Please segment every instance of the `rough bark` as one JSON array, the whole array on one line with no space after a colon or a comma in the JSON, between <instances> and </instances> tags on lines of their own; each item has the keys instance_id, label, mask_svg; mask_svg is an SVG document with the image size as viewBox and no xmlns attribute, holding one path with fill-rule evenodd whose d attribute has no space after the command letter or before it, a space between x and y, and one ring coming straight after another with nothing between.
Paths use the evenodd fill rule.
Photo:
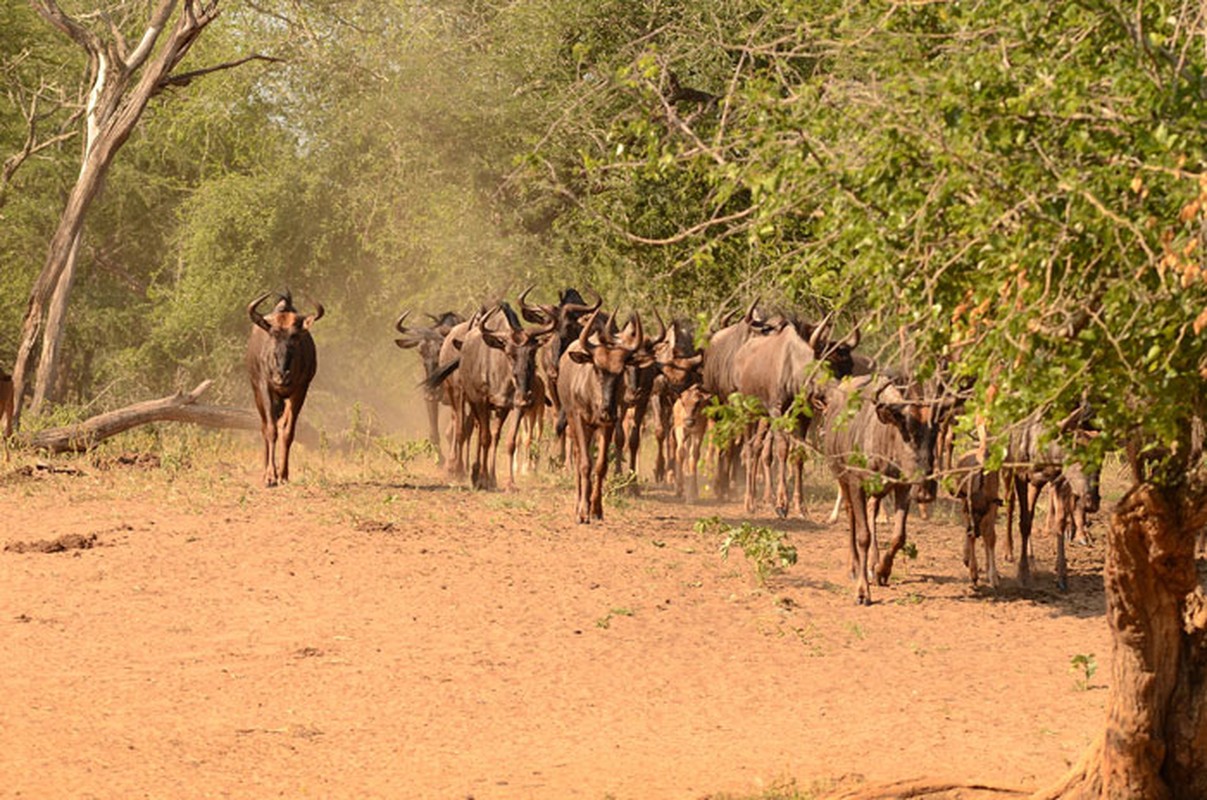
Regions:
<instances>
[{"instance_id":1,"label":"rough bark","mask_svg":"<svg viewBox=\"0 0 1207 800\"><path fill-rule=\"evenodd\" d=\"M18 434L13 440L21 446L57 453L86 451L105 439L138 426L161 421L174 421L201 425L207 427L259 431L260 421L257 415L249 409L201 405L196 402L212 383L208 379L187 394L180 393L159 399L138 403L93 417L78 424L29 433ZM311 427L299 425L297 440L307 445L317 445L319 441L318 433Z\"/></svg>"},{"instance_id":2,"label":"rough bark","mask_svg":"<svg viewBox=\"0 0 1207 800\"><path fill-rule=\"evenodd\" d=\"M1105 729L1075 767L1058 784L1035 795L1036 799L1203 800L1207 795L1207 606L1197 575L1194 554L1195 536L1206 520L1202 483L1165 490L1144 482L1129 491L1114 510L1108 532L1105 578L1109 623L1112 633L1112 681Z\"/></svg>"},{"instance_id":3,"label":"rough bark","mask_svg":"<svg viewBox=\"0 0 1207 800\"><path fill-rule=\"evenodd\" d=\"M45 329L42 339L42 348L33 395L30 405L31 412L37 414L41 412L45 403L50 397L51 388L55 385L58 374L59 357L62 337L65 326L70 296L75 280L78 264L79 248L82 236L77 234L67 255L65 265L54 291L47 316Z\"/></svg>"}]
</instances>

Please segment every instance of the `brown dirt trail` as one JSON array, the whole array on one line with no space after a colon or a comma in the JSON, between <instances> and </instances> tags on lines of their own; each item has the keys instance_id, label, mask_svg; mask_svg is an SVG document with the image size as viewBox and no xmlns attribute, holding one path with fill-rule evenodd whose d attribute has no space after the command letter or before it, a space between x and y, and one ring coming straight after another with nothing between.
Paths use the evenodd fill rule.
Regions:
<instances>
[{"instance_id":1,"label":"brown dirt trail","mask_svg":"<svg viewBox=\"0 0 1207 800\"><path fill-rule=\"evenodd\" d=\"M773 786L830 787L931 776L1032 788L1059 777L1103 721L1105 668L1082 690L1069 663L1079 653L1108 657L1098 550L1074 549L1069 594L1052 591L1051 544L1039 541L1037 589L1015 589L1012 564L999 592L971 589L959 557L962 526L940 508L935 521L910 524L919 558L899 560L892 587L875 589L870 609L854 605L842 528L815 522L757 520L789 531L799 562L761 589L740 550L721 560L718 536L692 530L702 515L738 522L738 505L681 506L659 489L609 505L605 525L574 525L572 491L558 475L527 478L513 494L468 492L426 467L403 473L336 464L301 450L295 484L270 491L258 487L250 447L230 461L184 470L100 469L81 461L84 475L11 473L0 485L1 544L97 534L91 549L0 554L0 797L191 798L696 798L723 793L757 794Z\"/></svg>"}]
</instances>

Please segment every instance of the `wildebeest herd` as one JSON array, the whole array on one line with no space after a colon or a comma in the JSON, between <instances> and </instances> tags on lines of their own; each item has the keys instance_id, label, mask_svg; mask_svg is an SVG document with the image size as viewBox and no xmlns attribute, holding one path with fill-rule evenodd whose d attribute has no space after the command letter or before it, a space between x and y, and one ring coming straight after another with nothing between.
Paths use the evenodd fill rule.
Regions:
<instances>
[{"instance_id":1,"label":"wildebeest herd","mask_svg":"<svg viewBox=\"0 0 1207 800\"><path fill-rule=\"evenodd\" d=\"M918 381L903 365L884 366L855 351L861 341L858 327L839 337L830 317L814 323L789 314L763 315L753 302L742 316L701 337L680 319L668 325L655 313L656 329L636 311L623 320L605 311L599 294L565 289L554 304L531 302L532 286L518 297L519 313L507 301L481 308L469 320L453 312L430 316L430 326L407 325L409 310L395 322L398 347L418 349L426 375L422 383L431 441L448 473L484 490L497 487L497 445L506 436L507 489L514 488L516 470L530 467L547 421L553 428L557 458L576 474L576 521L601 520L609 462L634 473L647 416L654 440L653 480L670 483L687 503L699 497L698 467L702 457L710 460L714 496L726 500L732 480L744 475L743 502L749 512L761 501L786 517L792 491L794 511L803 515L803 452L819 452L836 480L848 521L852 575L859 604L871 603L871 582L887 585L895 557L904 545L910 504L934 501L940 475L964 508L967 531L964 556L974 585L980 578L975 541L984 542L987 582L998 587L994 530L999 505L1019 505L1019 583L1030 583L1029 542L1040 489L1051 484L1049 521L1058 544L1057 581L1065 589L1064 540L1087 537L1087 515L1098 507L1098 474L1073 462L1051 435L1094 436L1086 404L1056 422L1035 415L1011 430L1004 468L987 473L985 442L971 442L969 452L956 455L951 432L963 405L961 389L937 377ZM288 455L296 421L317 366L311 327L324 313L300 314L286 291L269 315L258 311L267 294L247 306L253 326L246 358L264 435L264 481L270 486L289 477ZM879 551L875 527L883 497L893 500L893 535L883 555ZM448 453L441 448L440 406L450 409ZM730 415L727 435L717 435L727 402L747 413ZM1007 519L1007 559L1015 555Z\"/></svg>"}]
</instances>

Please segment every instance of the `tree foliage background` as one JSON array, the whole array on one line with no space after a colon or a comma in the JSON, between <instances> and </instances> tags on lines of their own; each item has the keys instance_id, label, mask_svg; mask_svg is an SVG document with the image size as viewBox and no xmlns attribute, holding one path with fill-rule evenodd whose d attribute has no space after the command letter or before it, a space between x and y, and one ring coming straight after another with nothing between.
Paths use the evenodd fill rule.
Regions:
<instances>
[{"instance_id":1,"label":"tree foliage background","mask_svg":"<svg viewBox=\"0 0 1207 800\"><path fill-rule=\"evenodd\" d=\"M415 360L392 346L391 322L403 309L464 311L535 282L549 296L563 285L594 285L613 303L716 319L755 297L813 314L837 309L875 343L894 349L906 324L919 366L946 356L977 377L980 409L1009 420L1042 403L1068 404L1092 380L1109 430L1142 423L1169 441L1186 415L1154 413L1157 398L1178 397L1197 409L1201 402L1203 279L1204 12L1197 3L953 3L531 2L331 0L230 6L197 46L198 62L235 59L255 49L285 60L216 73L161 95L123 152L88 223L82 279L71 309L62 402L108 406L214 376L225 399L243 398L240 351L248 327L244 307L258 292L287 285L324 303L319 393L335 408L360 400L384 411L414 398ZM78 98L83 66L66 42L20 2L0 6L0 59L8 99L0 108L0 154L21 151L32 92L43 93L41 136L67 123ZM79 152L69 137L25 160L3 188L0 233L0 354L11 352L28 288Z\"/></svg>"}]
</instances>

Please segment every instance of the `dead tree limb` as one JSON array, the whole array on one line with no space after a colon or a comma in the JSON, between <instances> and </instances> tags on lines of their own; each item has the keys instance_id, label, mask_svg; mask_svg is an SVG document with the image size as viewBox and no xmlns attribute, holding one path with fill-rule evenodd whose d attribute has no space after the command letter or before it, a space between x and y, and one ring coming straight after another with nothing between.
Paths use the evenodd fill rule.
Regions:
<instances>
[{"instance_id":1,"label":"dead tree limb","mask_svg":"<svg viewBox=\"0 0 1207 800\"><path fill-rule=\"evenodd\" d=\"M223 406L198 405L196 401L213 383L207 379L190 392L138 403L93 417L77 424L28 433L17 434L12 440L20 446L57 453L86 451L102 441L132 428L155 422L168 421L191 423L207 427L246 430L258 430L260 425L257 415L250 410ZM297 439L305 445L317 445L320 436L312 427L300 426Z\"/></svg>"}]
</instances>

